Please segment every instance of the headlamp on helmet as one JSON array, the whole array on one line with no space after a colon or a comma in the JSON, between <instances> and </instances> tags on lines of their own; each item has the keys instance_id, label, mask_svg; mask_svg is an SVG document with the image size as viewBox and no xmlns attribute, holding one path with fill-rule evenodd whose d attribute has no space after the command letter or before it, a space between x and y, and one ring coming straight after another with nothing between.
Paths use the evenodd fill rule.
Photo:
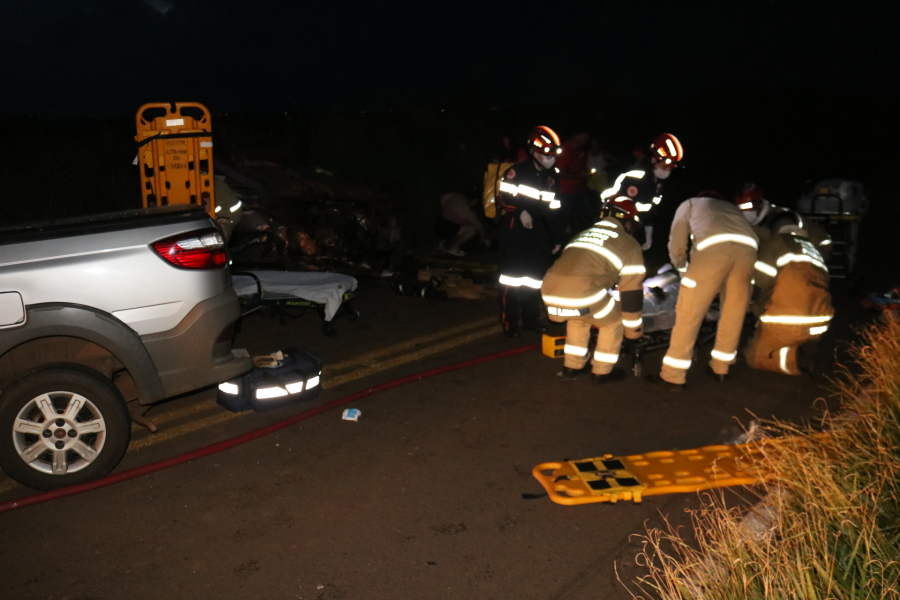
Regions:
<instances>
[{"instance_id":1,"label":"headlamp on helmet","mask_svg":"<svg viewBox=\"0 0 900 600\"><path fill-rule=\"evenodd\" d=\"M669 133L663 133L658 136L651 145L650 149L654 158L656 159L657 163L673 168L683 159L683 148L677 137Z\"/></svg>"},{"instance_id":2,"label":"headlamp on helmet","mask_svg":"<svg viewBox=\"0 0 900 600\"><path fill-rule=\"evenodd\" d=\"M544 126L537 126L531 133L529 137L529 145L530 149L541 155L559 155L562 151L560 140L557 134L551 128Z\"/></svg>"}]
</instances>

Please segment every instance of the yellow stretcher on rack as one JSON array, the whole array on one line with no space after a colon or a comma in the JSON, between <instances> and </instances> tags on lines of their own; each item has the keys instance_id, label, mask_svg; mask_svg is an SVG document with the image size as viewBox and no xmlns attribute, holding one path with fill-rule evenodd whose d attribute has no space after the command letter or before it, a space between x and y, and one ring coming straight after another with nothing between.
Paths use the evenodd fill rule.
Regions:
<instances>
[{"instance_id":1,"label":"yellow stretcher on rack","mask_svg":"<svg viewBox=\"0 0 900 600\"><path fill-rule=\"evenodd\" d=\"M143 207L163 206L174 204L191 204L200 205L215 219L215 195L213 173L213 147L210 112L202 104L191 102L151 103L142 105L136 115L136 140L138 147L137 163L140 169Z\"/></svg>"},{"instance_id":2,"label":"yellow stretcher on rack","mask_svg":"<svg viewBox=\"0 0 900 600\"><path fill-rule=\"evenodd\" d=\"M542 463L533 468L532 474L541 484L553 502L564 505L574 505L602 502L615 503L619 500L631 500L639 504L643 497L674 493L686 493L715 488L759 483L770 478L761 467L762 443L772 447L799 438L782 438L737 445L716 445L699 448L673 451L659 451L620 457L609 455L571 461Z\"/></svg>"}]
</instances>

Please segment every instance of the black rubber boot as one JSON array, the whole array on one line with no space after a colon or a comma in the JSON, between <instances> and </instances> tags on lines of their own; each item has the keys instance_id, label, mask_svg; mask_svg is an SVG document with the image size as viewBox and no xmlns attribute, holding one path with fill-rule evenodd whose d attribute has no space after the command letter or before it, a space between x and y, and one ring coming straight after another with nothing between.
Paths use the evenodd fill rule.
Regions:
<instances>
[{"instance_id":1,"label":"black rubber boot","mask_svg":"<svg viewBox=\"0 0 900 600\"><path fill-rule=\"evenodd\" d=\"M591 382L594 384L602 384L614 381L618 381L624 379L626 375L625 371L620 368L614 368L610 373L604 374L591 374Z\"/></svg>"}]
</instances>

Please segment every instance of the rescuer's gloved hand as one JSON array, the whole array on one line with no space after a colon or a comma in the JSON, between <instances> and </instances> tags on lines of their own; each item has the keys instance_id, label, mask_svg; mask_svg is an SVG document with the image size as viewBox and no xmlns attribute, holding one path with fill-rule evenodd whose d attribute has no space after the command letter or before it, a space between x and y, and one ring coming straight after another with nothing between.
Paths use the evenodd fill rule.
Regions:
<instances>
[{"instance_id":1,"label":"rescuer's gloved hand","mask_svg":"<svg viewBox=\"0 0 900 600\"><path fill-rule=\"evenodd\" d=\"M531 215L525 210L523 210L520 215L520 219L524 227L529 230L533 228L533 220Z\"/></svg>"},{"instance_id":2,"label":"rescuer's gloved hand","mask_svg":"<svg viewBox=\"0 0 900 600\"><path fill-rule=\"evenodd\" d=\"M560 251L561 247L561 245L560 244L556 244L553 248L552 252L550 253L554 254L558 253Z\"/></svg>"},{"instance_id":3,"label":"rescuer's gloved hand","mask_svg":"<svg viewBox=\"0 0 900 600\"><path fill-rule=\"evenodd\" d=\"M652 240L653 226L647 226L644 228L645 234L645 241L642 245L642 250L649 250L652 245Z\"/></svg>"}]
</instances>

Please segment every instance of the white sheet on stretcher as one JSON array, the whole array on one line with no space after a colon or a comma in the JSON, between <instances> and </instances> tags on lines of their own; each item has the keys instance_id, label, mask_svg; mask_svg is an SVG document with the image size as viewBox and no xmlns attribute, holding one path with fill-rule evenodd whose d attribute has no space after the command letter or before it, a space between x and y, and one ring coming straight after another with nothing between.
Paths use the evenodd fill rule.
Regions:
<instances>
[{"instance_id":1,"label":"white sheet on stretcher","mask_svg":"<svg viewBox=\"0 0 900 600\"><path fill-rule=\"evenodd\" d=\"M279 271L250 271L259 278L265 297L294 297L313 302L324 304L325 321L331 321L341 304L344 293L355 291L358 284L356 279L350 276L336 273ZM249 276L233 275L233 286L238 296L247 297L253 296L257 291L256 282Z\"/></svg>"},{"instance_id":2,"label":"white sheet on stretcher","mask_svg":"<svg viewBox=\"0 0 900 600\"><path fill-rule=\"evenodd\" d=\"M643 309L644 332L649 333L659 331L671 330L674 326L676 318L676 307L680 285L680 278L676 271L670 270L646 279L643 283L644 288ZM705 318L706 321L718 321L718 310L710 309ZM659 288L663 293L663 297L659 297L651 291L654 287Z\"/></svg>"}]
</instances>

